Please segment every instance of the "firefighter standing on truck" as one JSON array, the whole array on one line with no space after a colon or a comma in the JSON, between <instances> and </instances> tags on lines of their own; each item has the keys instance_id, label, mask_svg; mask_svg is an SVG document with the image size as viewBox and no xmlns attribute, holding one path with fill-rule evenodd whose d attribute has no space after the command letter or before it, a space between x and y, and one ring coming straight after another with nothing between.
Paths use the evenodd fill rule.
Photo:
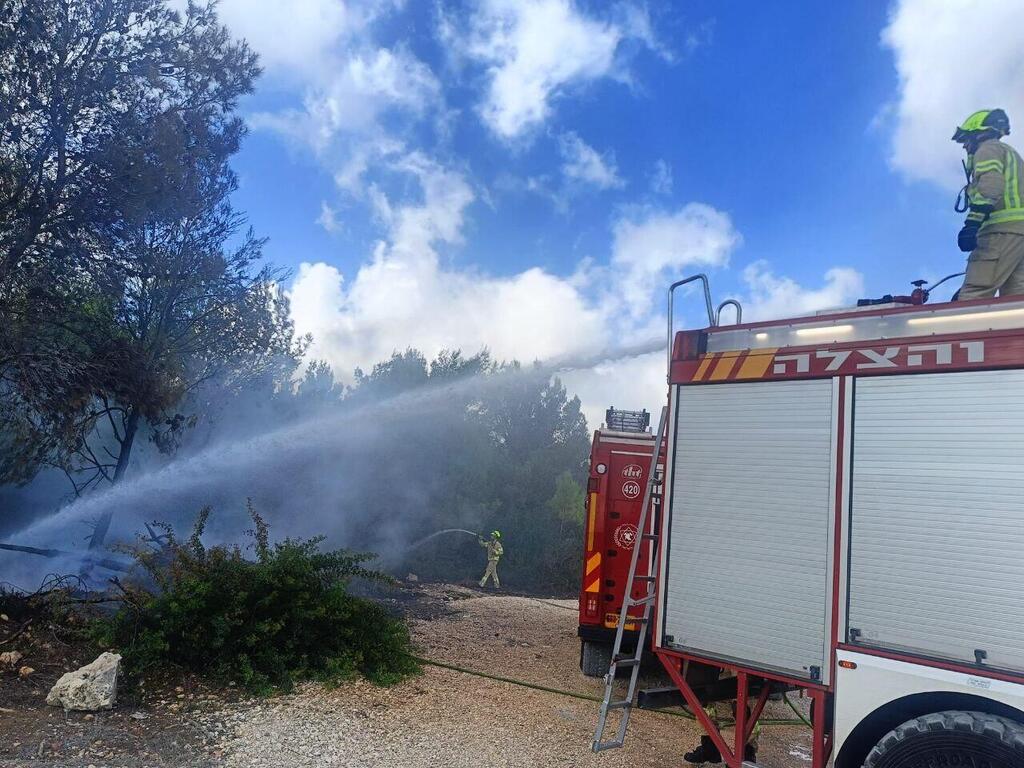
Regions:
<instances>
[{"instance_id":1,"label":"firefighter standing on truck","mask_svg":"<svg viewBox=\"0 0 1024 768\"><path fill-rule=\"evenodd\" d=\"M489 540L485 541L482 537L478 537L479 544L487 550L487 565L484 573L479 583L480 587L484 587L489 577L493 578L494 588L500 588L500 580L497 573L497 564L503 554L503 548L500 542L501 534L496 530L491 533Z\"/></svg>"},{"instance_id":2,"label":"firefighter standing on truck","mask_svg":"<svg viewBox=\"0 0 1024 768\"><path fill-rule=\"evenodd\" d=\"M967 181L955 208L959 212L969 212L957 238L960 251L970 252L964 282L957 296L959 300L993 297L998 290L1001 296L1024 294L1024 182L1021 155L1000 139L1010 133L1008 116L1000 109L978 111L969 116L953 135L953 140L963 145L968 157L964 164Z\"/></svg>"}]
</instances>

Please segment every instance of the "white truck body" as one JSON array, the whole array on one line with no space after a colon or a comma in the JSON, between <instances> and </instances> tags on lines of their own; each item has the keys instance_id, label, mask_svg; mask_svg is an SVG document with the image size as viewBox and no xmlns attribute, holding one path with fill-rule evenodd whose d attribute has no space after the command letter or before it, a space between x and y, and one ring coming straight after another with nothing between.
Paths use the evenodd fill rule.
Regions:
<instances>
[{"instance_id":1,"label":"white truck body","mask_svg":"<svg viewBox=\"0 0 1024 768\"><path fill-rule=\"evenodd\" d=\"M980 711L1024 723L1024 301L989 300L956 304L904 307L705 330L700 354L673 360L670 377L670 416L654 642L663 663L692 659L818 692L829 705L830 730L822 747L841 768L858 768L876 740L905 719L939 711Z\"/></svg>"}]
</instances>

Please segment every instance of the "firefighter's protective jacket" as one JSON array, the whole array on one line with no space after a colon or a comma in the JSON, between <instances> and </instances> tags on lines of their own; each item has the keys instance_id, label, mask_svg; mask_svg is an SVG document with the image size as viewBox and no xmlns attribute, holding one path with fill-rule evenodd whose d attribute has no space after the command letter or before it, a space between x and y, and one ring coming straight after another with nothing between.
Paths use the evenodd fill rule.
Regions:
<instances>
[{"instance_id":1,"label":"firefighter's protective jacket","mask_svg":"<svg viewBox=\"0 0 1024 768\"><path fill-rule=\"evenodd\" d=\"M971 181L967 190L970 209L967 220L981 223L981 232L1024 234L1024 193L1024 170L1021 156L1011 147L998 139L993 138L980 143L975 153L968 158L968 168L971 172Z\"/></svg>"},{"instance_id":2,"label":"firefighter's protective jacket","mask_svg":"<svg viewBox=\"0 0 1024 768\"><path fill-rule=\"evenodd\" d=\"M503 547L499 541L493 539L488 541L480 540L480 545L487 549L487 560L497 562L503 554Z\"/></svg>"}]
</instances>

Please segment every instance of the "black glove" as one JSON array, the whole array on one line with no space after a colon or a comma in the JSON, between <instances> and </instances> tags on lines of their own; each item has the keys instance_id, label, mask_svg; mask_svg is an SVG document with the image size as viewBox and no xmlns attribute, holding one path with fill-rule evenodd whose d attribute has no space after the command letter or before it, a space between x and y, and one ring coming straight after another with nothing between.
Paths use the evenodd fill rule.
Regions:
<instances>
[{"instance_id":1,"label":"black glove","mask_svg":"<svg viewBox=\"0 0 1024 768\"><path fill-rule=\"evenodd\" d=\"M958 235L957 241L959 249L963 252L971 252L977 248L977 237L980 223L971 221L966 221Z\"/></svg>"}]
</instances>

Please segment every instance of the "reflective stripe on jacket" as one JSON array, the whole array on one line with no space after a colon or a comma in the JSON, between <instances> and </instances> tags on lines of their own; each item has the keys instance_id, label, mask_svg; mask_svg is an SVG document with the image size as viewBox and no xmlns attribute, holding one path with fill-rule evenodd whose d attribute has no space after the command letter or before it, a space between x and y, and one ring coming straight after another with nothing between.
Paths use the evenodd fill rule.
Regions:
<instances>
[{"instance_id":1,"label":"reflective stripe on jacket","mask_svg":"<svg viewBox=\"0 0 1024 768\"><path fill-rule=\"evenodd\" d=\"M968 166L971 171L971 181L967 191L970 208L967 220L981 222L981 232L1004 232L1024 234L1024 162L1014 149L998 139L989 139L979 145L974 155L969 156Z\"/></svg>"}]
</instances>

